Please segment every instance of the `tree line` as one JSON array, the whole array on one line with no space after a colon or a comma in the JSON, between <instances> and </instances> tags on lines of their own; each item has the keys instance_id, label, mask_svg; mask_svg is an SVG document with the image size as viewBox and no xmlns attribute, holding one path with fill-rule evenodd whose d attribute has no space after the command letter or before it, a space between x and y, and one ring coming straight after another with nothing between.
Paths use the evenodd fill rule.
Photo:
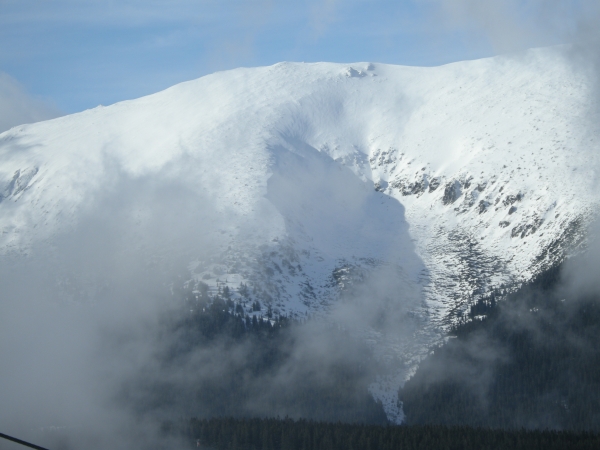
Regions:
<instances>
[{"instance_id":1,"label":"tree line","mask_svg":"<svg viewBox=\"0 0 600 450\"><path fill-rule=\"evenodd\" d=\"M437 425L411 426L386 426L324 422L273 418L236 419L230 418L214 418L210 419L192 419L177 426L173 425L170 431L182 432L191 447L221 450L423 450L588 450L600 448L600 436L596 434L552 431L495 430L462 426L458 427L449 427Z\"/></svg>"}]
</instances>

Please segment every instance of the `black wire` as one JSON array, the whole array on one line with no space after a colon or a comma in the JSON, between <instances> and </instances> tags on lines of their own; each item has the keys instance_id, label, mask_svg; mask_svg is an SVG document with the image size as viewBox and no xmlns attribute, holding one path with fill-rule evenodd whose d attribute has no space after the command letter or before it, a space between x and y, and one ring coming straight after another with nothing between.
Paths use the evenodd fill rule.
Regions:
<instances>
[{"instance_id":1,"label":"black wire","mask_svg":"<svg viewBox=\"0 0 600 450\"><path fill-rule=\"evenodd\" d=\"M10 436L2 433L0 433L0 438L3 438L28 447L39 450L47 450L49 449L33 444L27 442Z\"/></svg>"}]
</instances>

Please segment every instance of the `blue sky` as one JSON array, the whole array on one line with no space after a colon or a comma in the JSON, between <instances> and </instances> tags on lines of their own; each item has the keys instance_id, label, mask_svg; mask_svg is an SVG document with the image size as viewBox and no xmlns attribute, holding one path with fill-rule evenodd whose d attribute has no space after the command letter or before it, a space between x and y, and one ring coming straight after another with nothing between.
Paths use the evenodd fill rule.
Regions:
<instances>
[{"instance_id":1,"label":"blue sky","mask_svg":"<svg viewBox=\"0 0 600 450\"><path fill-rule=\"evenodd\" d=\"M177 83L217 71L243 66L269 65L281 61L328 61L343 62L368 61L413 65L436 65L564 41L565 31L575 22L564 19L585 8L586 0L572 0L568 3L554 0L193 0L0 0L0 70L20 87L21 93L42 101L56 113L70 113L156 92ZM563 5L559 8L544 9L544 4Z\"/></svg>"}]
</instances>

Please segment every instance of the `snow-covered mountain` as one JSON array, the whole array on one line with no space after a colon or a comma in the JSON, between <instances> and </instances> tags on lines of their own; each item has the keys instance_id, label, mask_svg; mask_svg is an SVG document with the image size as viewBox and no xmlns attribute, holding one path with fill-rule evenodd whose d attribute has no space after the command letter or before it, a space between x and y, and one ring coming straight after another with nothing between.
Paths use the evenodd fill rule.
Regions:
<instances>
[{"instance_id":1,"label":"snow-covered mountain","mask_svg":"<svg viewBox=\"0 0 600 450\"><path fill-rule=\"evenodd\" d=\"M0 135L0 251L6 258L34 253L40 244L58 248L65 236L92 233L99 221L118 235L110 245L115 265L132 263L121 255L125 247L136 249L132 254L151 262L171 251L184 256L194 278L212 286L248 284L276 312L292 314L329 310L347 289L376 274L368 295L385 297L396 292L395 307L438 325L447 322L475 296L501 284L526 280L579 243L600 199L595 184L599 136L588 98L591 88L584 76L574 71L558 49L543 49L515 56L463 62L432 68L405 67L380 64L282 63L269 67L230 70L187 82L150 96L31 125L21 125ZM108 253L103 242L92 250Z\"/></svg>"}]
</instances>

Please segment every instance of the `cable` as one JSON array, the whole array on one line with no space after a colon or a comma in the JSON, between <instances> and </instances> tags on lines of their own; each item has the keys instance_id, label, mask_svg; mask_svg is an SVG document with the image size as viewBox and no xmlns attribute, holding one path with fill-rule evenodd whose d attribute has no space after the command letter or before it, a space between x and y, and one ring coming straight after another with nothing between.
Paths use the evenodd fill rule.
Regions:
<instances>
[{"instance_id":1,"label":"cable","mask_svg":"<svg viewBox=\"0 0 600 450\"><path fill-rule=\"evenodd\" d=\"M3 438L14 442L22 445L28 447L38 450L49 450L45 448L34 444L32 444L27 442L10 436L2 433L0 433L0 438Z\"/></svg>"}]
</instances>

